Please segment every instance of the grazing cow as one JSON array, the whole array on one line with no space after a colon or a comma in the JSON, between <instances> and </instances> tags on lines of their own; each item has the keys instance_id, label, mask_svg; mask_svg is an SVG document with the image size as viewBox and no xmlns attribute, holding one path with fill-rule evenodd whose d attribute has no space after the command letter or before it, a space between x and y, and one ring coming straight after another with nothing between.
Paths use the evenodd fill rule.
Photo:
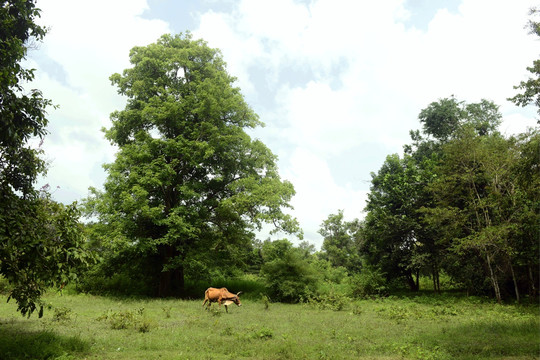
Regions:
<instances>
[{"instance_id":1,"label":"grazing cow","mask_svg":"<svg viewBox=\"0 0 540 360\"><path fill-rule=\"evenodd\" d=\"M227 314L228 312L228 305L235 303L238 307L242 305L238 296L241 292L239 292L236 294L231 293L225 288L214 288L210 287L205 292L205 299L203 303L203 308L208 302L207 309L210 307L212 302L217 302L221 308L222 303L224 304Z\"/></svg>"}]
</instances>

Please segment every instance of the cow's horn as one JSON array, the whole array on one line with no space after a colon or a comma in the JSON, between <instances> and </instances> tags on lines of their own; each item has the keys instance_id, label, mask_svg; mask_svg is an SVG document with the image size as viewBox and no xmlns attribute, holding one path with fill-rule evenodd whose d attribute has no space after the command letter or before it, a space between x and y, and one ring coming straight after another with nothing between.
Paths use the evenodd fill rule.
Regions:
<instances>
[{"instance_id":1,"label":"cow's horn","mask_svg":"<svg viewBox=\"0 0 540 360\"><path fill-rule=\"evenodd\" d=\"M239 295L243 292L241 291L239 291L236 295L238 296Z\"/></svg>"}]
</instances>

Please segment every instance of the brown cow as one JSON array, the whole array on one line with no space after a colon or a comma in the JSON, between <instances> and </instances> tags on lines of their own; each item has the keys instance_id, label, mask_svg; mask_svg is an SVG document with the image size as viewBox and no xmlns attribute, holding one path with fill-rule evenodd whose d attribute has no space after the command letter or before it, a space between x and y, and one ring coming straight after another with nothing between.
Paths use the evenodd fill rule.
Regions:
<instances>
[{"instance_id":1,"label":"brown cow","mask_svg":"<svg viewBox=\"0 0 540 360\"><path fill-rule=\"evenodd\" d=\"M205 299L202 305L204 307L208 301L207 309L210 307L212 302L218 302L219 306L223 303L225 307L227 314L228 312L228 305L233 303L240 307L242 305L238 296L242 292L238 292L237 294L230 293L226 288L215 288L209 287L205 292Z\"/></svg>"}]
</instances>

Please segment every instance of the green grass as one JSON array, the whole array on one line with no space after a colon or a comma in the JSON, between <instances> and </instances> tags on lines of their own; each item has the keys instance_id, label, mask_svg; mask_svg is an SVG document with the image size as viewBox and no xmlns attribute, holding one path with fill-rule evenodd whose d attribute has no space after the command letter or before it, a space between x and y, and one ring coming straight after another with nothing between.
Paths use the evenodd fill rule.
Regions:
<instances>
[{"instance_id":1,"label":"green grass","mask_svg":"<svg viewBox=\"0 0 540 360\"><path fill-rule=\"evenodd\" d=\"M19 316L14 303L5 303L5 296L0 297L0 354L3 359L311 359L539 359L540 324L538 306L497 305L492 302L472 297L426 295L350 302L342 311L334 311L313 305L270 303L267 310L263 301L243 298L243 307L229 306L229 314L213 305L213 310L205 311L202 307L202 297L198 300L111 298L80 294L49 294L43 299L50 306L41 320L34 316L29 319Z\"/></svg>"}]
</instances>

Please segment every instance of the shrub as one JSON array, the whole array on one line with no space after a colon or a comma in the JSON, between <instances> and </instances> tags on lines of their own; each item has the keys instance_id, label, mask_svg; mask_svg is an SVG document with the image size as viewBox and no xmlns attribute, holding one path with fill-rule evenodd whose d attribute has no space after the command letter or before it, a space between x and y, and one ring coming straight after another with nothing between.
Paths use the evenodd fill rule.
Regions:
<instances>
[{"instance_id":1,"label":"shrub","mask_svg":"<svg viewBox=\"0 0 540 360\"><path fill-rule=\"evenodd\" d=\"M263 303L265 310L269 310L270 300L266 294L261 293L261 300Z\"/></svg>"},{"instance_id":2,"label":"shrub","mask_svg":"<svg viewBox=\"0 0 540 360\"><path fill-rule=\"evenodd\" d=\"M54 310L53 319L51 320L55 321L62 322L71 320L71 317L73 313L72 310L66 307L63 307L59 308L55 308Z\"/></svg>"},{"instance_id":3,"label":"shrub","mask_svg":"<svg viewBox=\"0 0 540 360\"><path fill-rule=\"evenodd\" d=\"M271 329L264 327L254 331L253 336L254 338L259 339L265 340L270 339L273 337L273 332Z\"/></svg>"},{"instance_id":4,"label":"shrub","mask_svg":"<svg viewBox=\"0 0 540 360\"><path fill-rule=\"evenodd\" d=\"M346 268L341 266L334 267L330 262L326 260L319 259L315 261L314 260L313 265L319 274L320 273L324 281L336 284L340 284L345 278L346 280L348 276L348 272Z\"/></svg>"},{"instance_id":5,"label":"shrub","mask_svg":"<svg viewBox=\"0 0 540 360\"><path fill-rule=\"evenodd\" d=\"M329 292L325 293L321 293L315 296L308 297L306 301L307 303L316 307L320 309L325 309L337 311L340 311L344 309L346 305L350 303L350 299L344 294L336 291L332 287Z\"/></svg>"},{"instance_id":6,"label":"shrub","mask_svg":"<svg viewBox=\"0 0 540 360\"><path fill-rule=\"evenodd\" d=\"M298 249L291 248L284 252L282 256L264 264L261 270L269 294L274 300L286 302L297 302L314 294L316 289L316 285L318 280L316 271L311 266L301 255Z\"/></svg>"},{"instance_id":7,"label":"shrub","mask_svg":"<svg viewBox=\"0 0 540 360\"><path fill-rule=\"evenodd\" d=\"M360 273L355 275L350 278L351 291L353 296L362 298L370 296L379 296L387 294L387 286L385 278L383 273L376 269L371 267L364 267Z\"/></svg>"},{"instance_id":8,"label":"shrub","mask_svg":"<svg viewBox=\"0 0 540 360\"><path fill-rule=\"evenodd\" d=\"M154 326L154 322L144 317L145 308L140 308L133 311L129 310L118 312L112 312L110 309L96 320L101 321L106 321L110 324L111 328L116 330L132 328L140 332L147 333Z\"/></svg>"}]
</instances>

